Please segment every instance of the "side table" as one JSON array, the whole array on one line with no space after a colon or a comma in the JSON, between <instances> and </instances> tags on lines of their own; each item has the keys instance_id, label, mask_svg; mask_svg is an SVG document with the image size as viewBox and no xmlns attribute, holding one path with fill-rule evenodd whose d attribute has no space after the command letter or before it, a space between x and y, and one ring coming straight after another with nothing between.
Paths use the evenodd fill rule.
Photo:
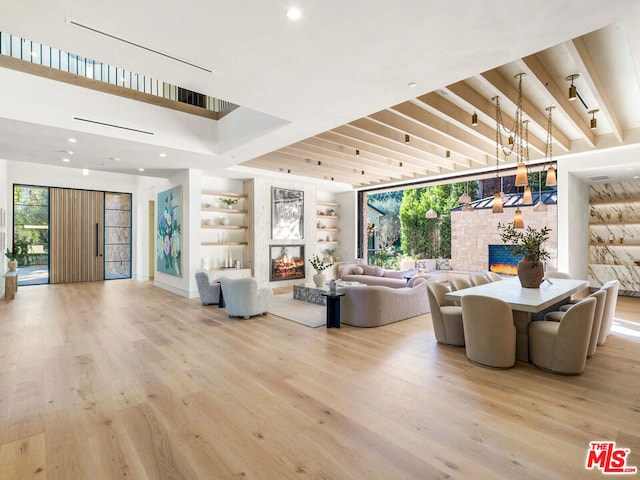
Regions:
<instances>
[{"instance_id":1,"label":"side table","mask_svg":"<svg viewBox=\"0 0 640 480\"><path fill-rule=\"evenodd\" d=\"M322 292L321 295L326 297L327 299L326 305L327 309L326 320L326 328L340 328L340 298L346 294L342 293L331 294Z\"/></svg>"}]
</instances>

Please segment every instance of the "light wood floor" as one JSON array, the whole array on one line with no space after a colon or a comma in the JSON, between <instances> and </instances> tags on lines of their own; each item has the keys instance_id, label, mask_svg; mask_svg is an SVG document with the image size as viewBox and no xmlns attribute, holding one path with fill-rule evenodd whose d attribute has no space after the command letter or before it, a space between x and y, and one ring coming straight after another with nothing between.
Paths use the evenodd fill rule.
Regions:
<instances>
[{"instance_id":1,"label":"light wood floor","mask_svg":"<svg viewBox=\"0 0 640 480\"><path fill-rule=\"evenodd\" d=\"M610 439L631 450L628 465L640 466L640 299L620 298L617 315L624 321L625 333L613 333L578 378L554 375L522 363L509 370L491 370L471 365L462 349L436 345L429 315L374 329L313 329L269 315L248 320L228 319L225 311L165 292L145 282L122 280L107 282L20 288L14 301L0 301L0 476L3 480L36 478L49 480L150 479L447 479L561 479L604 478L599 471L586 471L584 465L589 441Z\"/></svg>"}]
</instances>

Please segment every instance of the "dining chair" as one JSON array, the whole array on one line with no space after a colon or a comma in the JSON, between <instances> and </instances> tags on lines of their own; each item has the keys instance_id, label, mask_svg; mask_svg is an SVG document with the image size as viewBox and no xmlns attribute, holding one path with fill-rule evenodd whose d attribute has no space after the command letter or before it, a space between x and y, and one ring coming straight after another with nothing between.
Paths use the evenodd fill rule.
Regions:
<instances>
[{"instance_id":1,"label":"dining chair","mask_svg":"<svg viewBox=\"0 0 640 480\"><path fill-rule=\"evenodd\" d=\"M593 324L590 336L588 352L587 353L587 357L592 357L596 352L599 335L601 328L606 301L607 291L602 288L588 296L596 299L596 306L594 312ZM559 322L569 309L574 307L577 304L568 304L561 307L560 311L550 312L545 316L545 321L555 321Z\"/></svg>"},{"instance_id":2,"label":"dining chair","mask_svg":"<svg viewBox=\"0 0 640 480\"><path fill-rule=\"evenodd\" d=\"M455 277L448 280L451 287L451 291L463 290L464 289L473 287L469 279L467 279L460 277Z\"/></svg>"},{"instance_id":3,"label":"dining chair","mask_svg":"<svg viewBox=\"0 0 640 480\"><path fill-rule=\"evenodd\" d=\"M484 273L484 274L490 282L494 282L503 280L503 277L496 273L494 272L488 271Z\"/></svg>"},{"instance_id":4,"label":"dining chair","mask_svg":"<svg viewBox=\"0 0 640 480\"><path fill-rule=\"evenodd\" d=\"M476 286L485 284L490 283L490 280L483 274L474 274L470 275L470 281L472 285L472 286Z\"/></svg>"},{"instance_id":5,"label":"dining chair","mask_svg":"<svg viewBox=\"0 0 640 480\"><path fill-rule=\"evenodd\" d=\"M588 297L572 307L562 317L560 322L544 321L534 321L529 326L529 353L531 363L541 369L560 374L573 375L578 375L584 372L597 299Z\"/></svg>"},{"instance_id":6,"label":"dining chair","mask_svg":"<svg viewBox=\"0 0 640 480\"><path fill-rule=\"evenodd\" d=\"M607 292L602 321L602 323L599 334L598 345L604 345L608 336L611 331L614 319L620 282L617 280L610 280L604 284L601 288Z\"/></svg>"},{"instance_id":7,"label":"dining chair","mask_svg":"<svg viewBox=\"0 0 640 480\"><path fill-rule=\"evenodd\" d=\"M427 285L427 292L434 332L437 342L442 344L456 346L464 346L464 336L462 320L462 308L445 298L445 294L450 291L449 287L439 282L429 282Z\"/></svg>"},{"instance_id":8,"label":"dining chair","mask_svg":"<svg viewBox=\"0 0 640 480\"><path fill-rule=\"evenodd\" d=\"M462 315L466 354L468 359L473 363L484 367L501 368L510 368L515 365L516 355L516 330L511 309L507 303L499 299L478 295L469 294L462 297Z\"/></svg>"}]
</instances>

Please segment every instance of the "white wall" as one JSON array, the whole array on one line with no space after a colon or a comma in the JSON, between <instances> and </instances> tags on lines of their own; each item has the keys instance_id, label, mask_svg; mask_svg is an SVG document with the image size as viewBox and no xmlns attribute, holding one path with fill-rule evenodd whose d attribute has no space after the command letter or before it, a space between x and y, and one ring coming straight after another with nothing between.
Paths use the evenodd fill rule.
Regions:
<instances>
[{"instance_id":1,"label":"white wall","mask_svg":"<svg viewBox=\"0 0 640 480\"><path fill-rule=\"evenodd\" d=\"M342 261L353 261L357 256L357 224L358 220L357 201L357 192L353 191L348 191L335 194L335 202L340 205L340 225L341 231L339 232L340 244L337 249L337 254Z\"/></svg>"},{"instance_id":2,"label":"white wall","mask_svg":"<svg viewBox=\"0 0 640 480\"><path fill-rule=\"evenodd\" d=\"M10 215L12 211L12 189L7 188L2 190L4 194L0 195L0 209L4 209L5 219L4 217L5 222L4 226L0 225L0 236L4 235L4 250L0 252L0 298L4 298L4 291L5 286L4 275L7 271L7 258L4 254L6 250L11 243L10 241L12 220ZM7 161L0 159L0 185L8 185L7 178Z\"/></svg>"}]
</instances>

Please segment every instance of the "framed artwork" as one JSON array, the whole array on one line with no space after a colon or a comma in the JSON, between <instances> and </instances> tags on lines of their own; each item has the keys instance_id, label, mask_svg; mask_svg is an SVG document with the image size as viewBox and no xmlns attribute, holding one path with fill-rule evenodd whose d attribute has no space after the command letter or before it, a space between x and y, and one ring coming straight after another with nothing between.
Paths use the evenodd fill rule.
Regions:
<instances>
[{"instance_id":1,"label":"framed artwork","mask_svg":"<svg viewBox=\"0 0 640 480\"><path fill-rule=\"evenodd\" d=\"M305 278L305 268L304 245L270 245L270 258L271 262L270 281L276 281L300 279Z\"/></svg>"},{"instance_id":2,"label":"framed artwork","mask_svg":"<svg viewBox=\"0 0 640 480\"><path fill-rule=\"evenodd\" d=\"M272 233L271 237L275 240L300 240L304 238L304 192L299 190L293 190L275 187L272 187L272 216L271 223Z\"/></svg>"},{"instance_id":3,"label":"framed artwork","mask_svg":"<svg viewBox=\"0 0 640 480\"><path fill-rule=\"evenodd\" d=\"M157 268L159 272L182 277L182 250L181 246L182 234L182 187L181 185L158 194L157 210Z\"/></svg>"}]
</instances>

